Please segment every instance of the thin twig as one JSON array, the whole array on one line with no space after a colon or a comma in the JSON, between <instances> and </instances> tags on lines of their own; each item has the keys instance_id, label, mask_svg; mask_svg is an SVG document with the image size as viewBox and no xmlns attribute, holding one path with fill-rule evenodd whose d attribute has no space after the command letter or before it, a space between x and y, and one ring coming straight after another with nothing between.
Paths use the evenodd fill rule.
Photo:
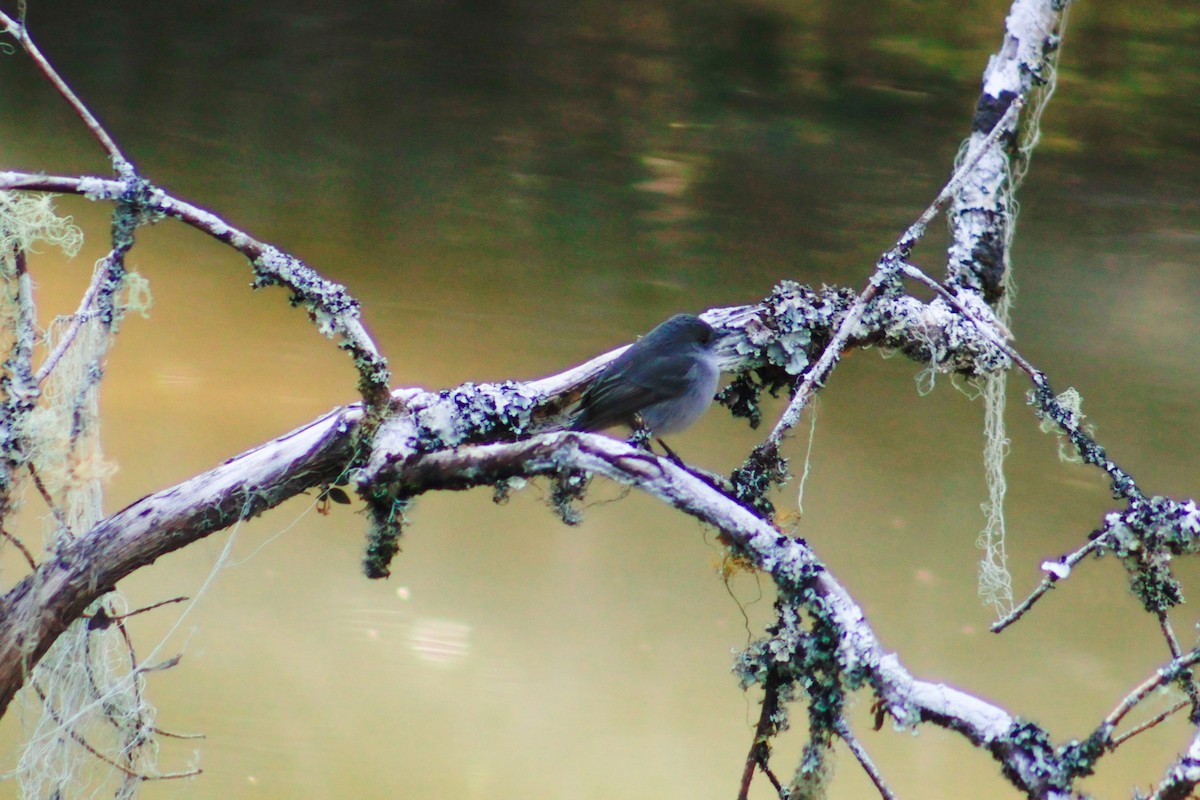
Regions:
<instances>
[{"instance_id":1,"label":"thin twig","mask_svg":"<svg viewBox=\"0 0 1200 800\"><path fill-rule=\"evenodd\" d=\"M775 789L781 800L788 800L788 792L782 783L770 768L765 759L759 766Z\"/></svg>"},{"instance_id":2,"label":"thin twig","mask_svg":"<svg viewBox=\"0 0 1200 800\"><path fill-rule=\"evenodd\" d=\"M1180 673L1178 680L1189 700L1193 709L1191 717L1194 721L1200 714L1200 696L1193 676L1190 670L1185 670ZM1180 659L1183 655L1183 651L1174 632L1169 618L1165 610L1158 610L1159 624L1173 659Z\"/></svg>"},{"instance_id":3,"label":"thin twig","mask_svg":"<svg viewBox=\"0 0 1200 800\"><path fill-rule=\"evenodd\" d=\"M113 618L119 620L124 620L136 615L168 605L187 601L189 598L185 596L180 596L160 601L134 610Z\"/></svg>"},{"instance_id":4,"label":"thin twig","mask_svg":"<svg viewBox=\"0 0 1200 800\"><path fill-rule=\"evenodd\" d=\"M946 302L977 327L983 336L1036 381L1043 374L1003 339L993 321L982 319L956 296L918 267L908 262L901 262L898 266L899 272L906 277L918 281L935 292Z\"/></svg>"},{"instance_id":5,"label":"thin twig","mask_svg":"<svg viewBox=\"0 0 1200 800\"><path fill-rule=\"evenodd\" d=\"M834 723L834 730L847 745L877 789L884 800L896 800L896 795L889 787L871 758L843 717L839 716Z\"/></svg>"},{"instance_id":6,"label":"thin twig","mask_svg":"<svg viewBox=\"0 0 1200 800\"><path fill-rule=\"evenodd\" d=\"M81 119L92 134L108 153L119 174L128 171L130 163L98 120L58 74L34 43L22 21L17 21L0 11L0 22L9 34L16 38L38 68Z\"/></svg>"},{"instance_id":7,"label":"thin twig","mask_svg":"<svg viewBox=\"0 0 1200 800\"><path fill-rule=\"evenodd\" d=\"M79 745L96 758L130 777L141 777L133 771L102 753L90 744L85 738L64 722L36 680L31 680L30 683L41 700L47 712L54 721L58 725Z\"/></svg>"},{"instance_id":8,"label":"thin twig","mask_svg":"<svg viewBox=\"0 0 1200 800\"><path fill-rule=\"evenodd\" d=\"M63 721L37 682L31 680L30 683L43 703L47 712L56 723L67 732L70 738L95 757L128 777L141 781L170 780L197 776L204 771L199 767L185 772L162 773L149 775L136 772L107 756L98 750L72 728Z\"/></svg>"},{"instance_id":9,"label":"thin twig","mask_svg":"<svg viewBox=\"0 0 1200 800\"><path fill-rule=\"evenodd\" d=\"M96 118L53 68L29 35L29 31L24 25L0 10L0 25L4 25L8 33L18 41L29 57L64 99L95 138L113 161L113 165L119 173L131 163L112 138Z\"/></svg>"},{"instance_id":10,"label":"thin twig","mask_svg":"<svg viewBox=\"0 0 1200 800\"><path fill-rule=\"evenodd\" d=\"M1048 571L1039 586L1033 590L1029 596L1009 613L992 624L990 628L991 632L998 633L1017 621L1046 593L1055 587L1058 582L1069 576L1074 566L1092 552L1101 547L1105 537L1099 537L1090 541L1086 545L1065 557L1061 558L1055 563L1065 568L1062 572Z\"/></svg>"},{"instance_id":11,"label":"thin twig","mask_svg":"<svg viewBox=\"0 0 1200 800\"><path fill-rule=\"evenodd\" d=\"M935 291L941 298L973 324L984 337L1027 374L1038 390L1039 402L1045 414L1052 410L1046 407L1046 403L1057 403L1046 375L1035 367L1005 340L994 324L982 319L953 293L912 264L902 261L898 268L904 276L919 282ZM1112 460L1106 458L1092 462L1109 475L1114 493L1131 501L1145 497L1130 475ZM1061 577L1052 571L1023 603L991 626L992 632L998 633L1013 623L1027 612L1031 606L1055 585ZM1081 442L1100 450L1094 439L1076 425L1067 424L1065 415L1058 415L1054 420L1082 453ZM1102 535L1059 562L1068 569L1104 543Z\"/></svg>"},{"instance_id":12,"label":"thin twig","mask_svg":"<svg viewBox=\"0 0 1200 800\"><path fill-rule=\"evenodd\" d=\"M764 695L759 719L751 746L746 759L737 800L747 800L755 769L761 767L779 790L781 788L767 769L770 747L770 739L776 733L773 719L779 708L779 698L780 676L776 670L770 670L763 684Z\"/></svg>"},{"instance_id":13,"label":"thin twig","mask_svg":"<svg viewBox=\"0 0 1200 800\"><path fill-rule=\"evenodd\" d=\"M838 360L850 337L857 327L870 303L877 295L884 283L880 272L876 272L860 295L847 310L835 334L829 341L818 359L806 369L789 404L765 441L757 447L756 452L777 453L784 436L799 422L803 410L816 388L822 385Z\"/></svg>"},{"instance_id":14,"label":"thin twig","mask_svg":"<svg viewBox=\"0 0 1200 800\"><path fill-rule=\"evenodd\" d=\"M156 727L149 728L157 735L182 740L190 740L205 739L206 735L201 733L189 734L182 734L169 731Z\"/></svg>"},{"instance_id":15,"label":"thin twig","mask_svg":"<svg viewBox=\"0 0 1200 800\"><path fill-rule=\"evenodd\" d=\"M138 663L132 640L125 625L124 620L134 615L155 609L165 605L186 601L187 597L177 597L158 602L112 618L116 623L130 655L132 673L142 673L159 669L164 667L143 668ZM179 739L201 739L206 738L204 734L180 734L167 731L150 724L140 726L151 734ZM135 679L133 683L135 692L138 692L138 703L141 704L140 690ZM176 655L171 661L170 666L178 662L180 656Z\"/></svg>"},{"instance_id":16,"label":"thin twig","mask_svg":"<svg viewBox=\"0 0 1200 800\"><path fill-rule=\"evenodd\" d=\"M1131 710L1154 691L1177 679L1181 671L1189 668L1200 661L1200 649L1196 649L1178 658L1158 670L1130 693L1102 721L1100 730L1112 731Z\"/></svg>"},{"instance_id":17,"label":"thin twig","mask_svg":"<svg viewBox=\"0 0 1200 800\"><path fill-rule=\"evenodd\" d=\"M907 229L894 246L885 256L884 260L906 258L915 244L922 238L928 225L952 198L961 185L982 159L1007 131L1024 104L1023 98L1015 97L1005 112L979 144L965 158L935 199L912 225Z\"/></svg>"},{"instance_id":18,"label":"thin twig","mask_svg":"<svg viewBox=\"0 0 1200 800\"><path fill-rule=\"evenodd\" d=\"M14 545L22 554L33 571L37 569L37 564L31 553L21 540L0 526L0 535Z\"/></svg>"},{"instance_id":19,"label":"thin twig","mask_svg":"<svg viewBox=\"0 0 1200 800\"><path fill-rule=\"evenodd\" d=\"M757 449L757 453L776 453L784 436L799 422L803 410L816 388L822 385L836 363L871 302L888 282L896 267L921 237L929 223L951 198L980 160L999 139L1022 106L1018 97L1009 107L981 144L966 158L931 204L878 261L876 270L861 293L847 310L834 336L826 345L819 358L806 369L789 404L768 437Z\"/></svg>"},{"instance_id":20,"label":"thin twig","mask_svg":"<svg viewBox=\"0 0 1200 800\"><path fill-rule=\"evenodd\" d=\"M391 406L390 375L387 364L359 319L357 302L342 287L323 278L297 259L252 239L213 215L189 204L183 204L192 219L187 221L245 253L256 269L256 285L282 284L307 301L316 313L314 319L323 331L332 330L342 335L359 373L359 388L367 408L368 427L380 424ZM86 179L83 194L91 198L122 199L128 189L137 188L139 196L134 211L151 211L181 218L178 214L167 214L169 209L181 204L141 178L102 125L41 54L29 35L22 18L18 21L0 11L0 25L17 39L41 71L75 111L95 137L108 152L121 179L116 193L108 194L95 179Z\"/></svg>"},{"instance_id":21,"label":"thin twig","mask_svg":"<svg viewBox=\"0 0 1200 800\"><path fill-rule=\"evenodd\" d=\"M1190 700L1179 700L1173 706L1150 719L1113 738L1109 747L1110 750L1114 750L1126 741L1156 726L1190 704Z\"/></svg>"},{"instance_id":22,"label":"thin twig","mask_svg":"<svg viewBox=\"0 0 1200 800\"><path fill-rule=\"evenodd\" d=\"M60 531L65 532L68 537L74 538L74 534L69 527L68 522L63 511L55 501L45 485L34 463L30 461L26 465L37 490L58 524Z\"/></svg>"},{"instance_id":23,"label":"thin twig","mask_svg":"<svg viewBox=\"0 0 1200 800\"><path fill-rule=\"evenodd\" d=\"M901 274L918 281L932 289L956 310L973 323L991 344L999 349L1024 371L1028 374L1034 386L1040 407L1047 414L1053 410L1049 405L1057 405L1049 380L1046 375L1035 367L1018 352L1004 341L994 325L981 319L953 294L912 264L903 261L898 267ZM1100 445L1077 425L1068 424L1062 414L1053 418L1086 460L1089 455L1095 460L1088 460L1109 475L1113 493L1131 502L1145 499L1145 495L1137 486L1131 475L1106 456Z\"/></svg>"},{"instance_id":24,"label":"thin twig","mask_svg":"<svg viewBox=\"0 0 1200 800\"><path fill-rule=\"evenodd\" d=\"M66 352L75 338L83 324L91 315L90 309L108 272L106 268L99 268L94 271L93 276L67 329L59 339L54 348L47 356L39 368L35 378L36 382L40 385L48 376ZM108 257L102 262L108 264Z\"/></svg>"},{"instance_id":25,"label":"thin twig","mask_svg":"<svg viewBox=\"0 0 1200 800\"><path fill-rule=\"evenodd\" d=\"M1169 619L1165 611L1158 611L1158 618L1161 631L1163 634L1173 658L1178 659L1183 655L1182 651Z\"/></svg>"},{"instance_id":26,"label":"thin twig","mask_svg":"<svg viewBox=\"0 0 1200 800\"><path fill-rule=\"evenodd\" d=\"M234 226L209 211L175 197L156 187L145 184L137 201L141 211L178 220L235 249L250 261L256 272L256 285L280 284L291 290L316 312L313 316L323 330L339 333L359 372L359 388L368 407L368 416L385 414L392 404L387 363L361 321L358 304L341 285L326 279L306 264ZM47 176L28 173L7 171L0 173L0 189L58 192L81 195L93 200L120 200L131 187L130 181L88 177Z\"/></svg>"},{"instance_id":27,"label":"thin twig","mask_svg":"<svg viewBox=\"0 0 1200 800\"><path fill-rule=\"evenodd\" d=\"M118 615L106 613L102 608L101 613L91 617L93 629L106 627L114 622L119 623L133 616L167 605L187 601L187 597L182 596L164 600ZM124 626L121 629L124 634Z\"/></svg>"}]
</instances>

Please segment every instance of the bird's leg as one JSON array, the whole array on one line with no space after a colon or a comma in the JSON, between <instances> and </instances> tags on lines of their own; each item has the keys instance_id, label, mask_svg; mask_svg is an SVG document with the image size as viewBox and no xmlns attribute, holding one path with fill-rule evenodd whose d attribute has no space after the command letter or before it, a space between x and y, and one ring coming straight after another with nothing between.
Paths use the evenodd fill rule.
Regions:
<instances>
[{"instance_id":1,"label":"bird's leg","mask_svg":"<svg viewBox=\"0 0 1200 800\"><path fill-rule=\"evenodd\" d=\"M631 424L633 431L628 443L635 447L653 452L651 444L652 435L650 430L646 425L640 414L635 413L632 420Z\"/></svg>"},{"instance_id":2,"label":"bird's leg","mask_svg":"<svg viewBox=\"0 0 1200 800\"><path fill-rule=\"evenodd\" d=\"M678 456L661 438L655 437L639 413L635 413L632 421L633 433L629 440L630 445L649 451L653 455L652 441L656 441L663 449L668 457L676 466L686 469L684 462Z\"/></svg>"}]
</instances>

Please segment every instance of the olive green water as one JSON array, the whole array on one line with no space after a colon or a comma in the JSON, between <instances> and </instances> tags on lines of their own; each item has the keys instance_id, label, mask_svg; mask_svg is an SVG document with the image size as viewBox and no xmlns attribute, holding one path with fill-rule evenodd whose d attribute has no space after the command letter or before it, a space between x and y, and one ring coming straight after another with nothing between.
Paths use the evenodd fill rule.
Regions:
<instances>
[{"instance_id":1,"label":"olive green water","mask_svg":"<svg viewBox=\"0 0 1200 800\"><path fill-rule=\"evenodd\" d=\"M780 279L861 286L876 257L937 193L969 121L981 71L999 39L1005 3L406 3L389 10L345 2L218 4L184 10L130 3L32 5L32 28L47 53L151 179L297 255L353 291L401 386L547 375L627 340L674 312L757 301ZM636 494L590 507L582 527L563 527L537 484L498 508L486 492L423 498L390 581L368 582L359 571L365 521L346 506L323 518L303 499L160 561L121 586L134 606L200 590L232 536L231 558L180 625L177 606L139 618L132 628L145 652L172 630L163 653L184 652L179 668L149 678L162 727L208 738L163 744L163 769L182 769L197 750L203 777L145 787L145 798L518 797L549 798L732 798L758 710L730 677L731 654L770 613L753 578L739 577L728 592L713 569L721 553L699 526ZM1162 2L1074 8L1059 82L1022 196L1016 251L1015 343L1061 387L1077 386L1104 445L1151 493L1200 494L1200 192L1200 14L1189 5ZM1139 612L1114 564L1086 564L1018 627L997 638L974 590L984 482L980 407L942 381L930 396L917 395L914 364L859 352L844 360L821 398L800 531L861 602L882 639L918 675L970 689L1067 737L1081 736L1167 657L1155 624ZM141 233L130 263L152 281L152 317L128 321L112 355L103 400L105 449L120 466L107 491L111 511L355 398L350 364L278 291L250 292L245 262L195 232L167 222ZM1016 375L1010 384L1009 547L1019 593L1036 584L1040 561L1079 546L1112 504L1097 474L1057 461L1055 440L1036 431ZM20 54L0 57L0 169L103 174L104 158ZM1014 797L990 760L953 734L873 732L865 699L852 715L862 740L902 798ZM1154 782L1190 736L1182 719L1153 731L1106 760L1085 789L1112 799ZM63 198L89 236L86 251L69 264L50 255L33 262L45 318L70 310L106 240L105 209ZM762 436L716 409L673 444L686 458L725 472ZM877 797L848 752L840 752L832 798ZM14 763L22 716L15 708L0 725L7 769ZM777 748L777 768L788 774L802 739L789 737ZM938 233L917 260L938 273ZM1197 615L1186 606L1176 620L1186 638ZM595 486L593 500L619 498L613 487ZM22 573L6 553L5 585ZM779 504L796 507L794 483Z\"/></svg>"}]
</instances>

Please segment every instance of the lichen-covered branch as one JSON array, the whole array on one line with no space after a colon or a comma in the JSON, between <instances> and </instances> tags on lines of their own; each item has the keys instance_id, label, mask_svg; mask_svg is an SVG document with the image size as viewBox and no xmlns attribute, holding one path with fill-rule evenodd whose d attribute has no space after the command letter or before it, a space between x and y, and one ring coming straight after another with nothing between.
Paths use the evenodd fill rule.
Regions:
<instances>
[{"instance_id":1,"label":"lichen-covered branch","mask_svg":"<svg viewBox=\"0 0 1200 800\"><path fill-rule=\"evenodd\" d=\"M254 272L253 287L280 285L291 291L291 303L307 307L321 334L341 337L343 347L352 355L359 374L359 390L369 412L368 419L382 418L390 401L390 374L386 362L363 325L358 303L342 285L326 279L299 259L257 239L198 206L171 196L162 189L136 179L48 176L14 172L0 172L0 189L78 194L95 201L129 200L131 189L137 189L137 207L143 214L158 218L173 218L204 232L235 249L250 261Z\"/></svg>"},{"instance_id":2,"label":"lichen-covered branch","mask_svg":"<svg viewBox=\"0 0 1200 800\"><path fill-rule=\"evenodd\" d=\"M1168 769L1164 777L1148 800L1187 800L1194 797L1196 788L1200 785L1200 727L1195 732L1187 749Z\"/></svg>"},{"instance_id":3,"label":"lichen-covered branch","mask_svg":"<svg viewBox=\"0 0 1200 800\"><path fill-rule=\"evenodd\" d=\"M464 444L523 440L561 425L565 411L591 377L619 350L562 373L525 384L466 385L440 392L401 389L395 393L396 408L375 436L373 451L359 481L365 497L391 503L404 495L381 476L393 461L450 451ZM179 508L162 523L177 533L146 552L158 554L225 526L308 487L331 481L349 466L353 451L349 435L361 420L356 417L354 425L343 425L344 439L329 432L339 443L323 442L330 452L321 456L322 470L307 466L312 456L292 453L296 435L268 444L180 487L147 498L148 510L167 497L190 504L187 510ZM843 290L827 289L820 293L786 281L761 305L712 310L703 316L728 334L722 356L726 370L786 376L807 363L813 348L825 340L852 296ZM108 536L114 517L70 546L80 549L103 575L61 574L49 563L0 602L5 625L24 618L41 602L53 603L58 625L28 633L18 645L9 640L8 659L0 652L0 675L8 677L17 654L30 664L60 629L83 609L85 598L66 590L75 581L84 580L94 595L156 556L121 557L114 566L112 550L93 543ZM880 300L870 321L851 338L854 345L879 344L915 352L935 341L943 342L936 355L947 367L967 371L1000 363L987 341L973 332L974 325L959 317L930 313L924 303L897 294ZM31 586L43 586L52 573L66 583L55 584L63 593L30 595ZM239 471L265 459L273 467L267 477ZM310 433L335 425L329 416L304 429ZM391 506L388 519L402 525L402 508ZM214 476L230 481L244 476L221 492ZM238 487L262 487L260 491L238 496ZM380 494L379 486L389 486L390 495ZM335 467L333 452L345 458ZM0 690L0 702L12 696Z\"/></svg>"},{"instance_id":4,"label":"lichen-covered branch","mask_svg":"<svg viewBox=\"0 0 1200 800\"><path fill-rule=\"evenodd\" d=\"M0 520L7 519L14 505L15 472L23 466L27 458L24 435L28 418L35 407L38 393L32 370L36 317L32 301L32 280L26 268L26 253L19 248L15 248L2 254L5 283L10 284L12 297L6 298L5 305L15 309L12 349L0 369L0 386L3 390L3 402L0 406L0 505Z\"/></svg>"},{"instance_id":5,"label":"lichen-covered branch","mask_svg":"<svg viewBox=\"0 0 1200 800\"><path fill-rule=\"evenodd\" d=\"M890 714L904 727L928 722L960 733L977 746L987 749L1003 766L1006 777L1030 797L1068 798L1073 763L1057 752L1041 729L1017 720L1000 707L956 689L918 679L904 668L896 654L885 651L858 605L802 541L788 537L762 517L679 466L621 442L596 435L560 432L515 442L469 445L414 455L408 447L377 449L371 485L386 486L406 497L439 490L460 490L538 475L554 478L575 471L602 476L645 492L719 530L726 542L756 567L773 578L781 594L798 597L809 614L818 614L829 635L828 650L805 630L797 614L792 625L777 625L771 638L744 655L743 680L755 684L770 674L770 665L794 665L801 650L811 659L834 659L839 685L872 687Z\"/></svg>"},{"instance_id":6,"label":"lichen-covered branch","mask_svg":"<svg viewBox=\"0 0 1200 800\"><path fill-rule=\"evenodd\" d=\"M1013 176L1012 154L1004 147L988 147L983 150L969 180L955 194L949 212L951 235L947 267L947 286L953 291L963 288L979 294L989 303L997 302L1005 290L1008 245L1011 237ZM1052 80L1055 56L1061 43L1058 33L1068 3L1061 0L1015 0L1009 10L1002 45L989 60L965 152L975 153L1008 112L1013 102L1030 96L1031 92ZM1000 142L1012 144L1011 130L1005 130Z\"/></svg>"},{"instance_id":7,"label":"lichen-covered branch","mask_svg":"<svg viewBox=\"0 0 1200 800\"><path fill-rule=\"evenodd\" d=\"M132 510L117 515L84 535L52 563L46 563L0 602L0 656L0 710L19 684L23 672L95 595L158 555L244 518L304 489L332 481L350 465L354 449L350 434L359 430L361 411L352 425L342 423L339 435L330 416L307 427L306 437L327 429L331 440L320 442L327 451L318 456L294 451L297 434L270 443L188 483L147 498L138 518L147 526L136 528L150 538L122 554L103 544ZM388 485L379 476L390 460L443 452L465 444L521 440L561 425L566 411L590 378L619 350L559 374L525 384L466 385L440 392L401 389L394 393L395 409L378 431L371 456L359 482L367 499L387 507L387 521L398 526L403 522L402 493L381 494L376 487ZM724 369L785 378L808 363L814 349L827 339L853 296L844 290L828 289L819 292L785 281L760 305L711 310L703 316L727 334L722 355ZM995 367L1003 361L968 319L933 313L917 299L897 294L879 299L869 320L850 337L853 345L879 344L915 353L961 371ZM34 618L38 605L53 609L53 625L39 625L19 637L3 635ZM91 565L88 572L61 571L63 560L76 557ZM197 212L170 202L173 212L189 218ZM154 524L172 530L172 535L153 537ZM162 512L160 504L170 498L173 512ZM308 465L319 459L321 470ZM380 556L385 563L393 552ZM110 189L124 184L111 181Z\"/></svg>"},{"instance_id":8,"label":"lichen-covered branch","mask_svg":"<svg viewBox=\"0 0 1200 800\"><path fill-rule=\"evenodd\" d=\"M792 399L769 436L755 453L761 458L767 453L776 453L785 435L799 422L801 411L818 388L822 386L846 347L858 329L872 302L883 292L896 292L895 284L903 259L907 257L939 210L959 192L964 182L971 178L978 163L994 146L1014 119L1020 107L1020 101L1013 103L981 140L975 144L976 148L959 167L943 189L922 215L908 228L894 246L882 255L866 287L847 309L836 330L816 361L805 370L793 393Z\"/></svg>"}]
</instances>

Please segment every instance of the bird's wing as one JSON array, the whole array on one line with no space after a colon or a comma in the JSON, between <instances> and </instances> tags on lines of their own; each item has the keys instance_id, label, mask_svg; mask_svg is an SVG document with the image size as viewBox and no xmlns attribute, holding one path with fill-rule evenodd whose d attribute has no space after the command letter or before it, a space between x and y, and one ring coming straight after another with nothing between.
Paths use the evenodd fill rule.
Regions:
<instances>
[{"instance_id":1,"label":"bird's wing","mask_svg":"<svg viewBox=\"0 0 1200 800\"><path fill-rule=\"evenodd\" d=\"M611 366L587 391L582 400L579 413L572 426L578 429L600 429L623 423L629 423L635 413L658 402L678 396L686 391L690 383L690 374L694 359L687 356L673 355L641 356L636 365L631 366L623 353Z\"/></svg>"}]
</instances>

